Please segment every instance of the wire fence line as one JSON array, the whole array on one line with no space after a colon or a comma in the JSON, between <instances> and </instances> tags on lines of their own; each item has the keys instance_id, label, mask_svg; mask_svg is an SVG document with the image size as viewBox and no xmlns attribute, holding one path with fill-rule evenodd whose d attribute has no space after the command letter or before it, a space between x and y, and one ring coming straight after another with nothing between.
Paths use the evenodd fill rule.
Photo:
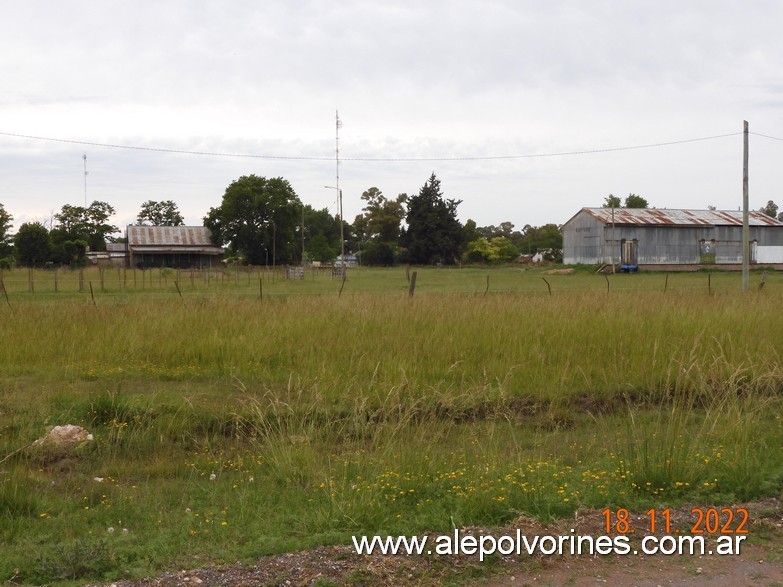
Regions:
<instances>
[{"instance_id":1,"label":"wire fence line","mask_svg":"<svg viewBox=\"0 0 783 587\"><path fill-rule=\"evenodd\" d=\"M475 267L447 268L420 267L414 272L420 275L412 288L410 267L380 269L348 267L344 281L339 267L262 267L230 266L215 269L137 268L109 267L30 269L26 268L0 269L0 293L8 304L11 300L60 299L82 299L95 302L96 297L106 299L183 298L210 295L244 298L338 295L395 295L450 294L485 296L501 294L556 295L593 292L697 292L715 293L741 291L741 275L737 272L720 271L623 274L610 275L593 273L585 270L559 269L549 271L522 267L494 268ZM758 291L783 292L783 273L759 271L755 273L752 288Z\"/></svg>"}]
</instances>

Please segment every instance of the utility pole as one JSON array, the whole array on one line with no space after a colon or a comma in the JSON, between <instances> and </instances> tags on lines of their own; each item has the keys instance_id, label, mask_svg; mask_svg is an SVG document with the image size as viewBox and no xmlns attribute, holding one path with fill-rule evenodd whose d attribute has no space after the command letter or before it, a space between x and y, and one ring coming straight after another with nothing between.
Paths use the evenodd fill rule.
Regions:
<instances>
[{"instance_id":1,"label":"utility pole","mask_svg":"<svg viewBox=\"0 0 783 587\"><path fill-rule=\"evenodd\" d=\"M615 216L614 212L616 212L613 205L611 209L612 231L611 258L612 264L612 274L615 274L615 242L616 244L615 235Z\"/></svg>"},{"instance_id":2,"label":"utility pole","mask_svg":"<svg viewBox=\"0 0 783 587\"><path fill-rule=\"evenodd\" d=\"M749 126L747 121L744 121L744 134L743 171L743 218L742 237L743 243L742 253L743 257L742 262L742 287L745 292L749 287L749 255L750 251L749 238Z\"/></svg>"},{"instance_id":3,"label":"utility pole","mask_svg":"<svg viewBox=\"0 0 783 587\"><path fill-rule=\"evenodd\" d=\"M340 219L340 227L341 249L341 255L343 268L345 268L345 246L344 231L343 208L343 202L342 189L338 189L339 195Z\"/></svg>"}]
</instances>

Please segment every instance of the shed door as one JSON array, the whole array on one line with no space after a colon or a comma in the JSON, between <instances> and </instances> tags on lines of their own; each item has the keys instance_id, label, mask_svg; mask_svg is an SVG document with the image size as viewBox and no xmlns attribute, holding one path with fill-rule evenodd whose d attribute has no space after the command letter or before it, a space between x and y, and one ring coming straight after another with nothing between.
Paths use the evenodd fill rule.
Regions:
<instances>
[{"instance_id":1,"label":"shed door","mask_svg":"<svg viewBox=\"0 0 783 587\"><path fill-rule=\"evenodd\" d=\"M624 239L621 243L621 265L630 265L634 266L638 265L638 243L637 239L629 240Z\"/></svg>"}]
</instances>

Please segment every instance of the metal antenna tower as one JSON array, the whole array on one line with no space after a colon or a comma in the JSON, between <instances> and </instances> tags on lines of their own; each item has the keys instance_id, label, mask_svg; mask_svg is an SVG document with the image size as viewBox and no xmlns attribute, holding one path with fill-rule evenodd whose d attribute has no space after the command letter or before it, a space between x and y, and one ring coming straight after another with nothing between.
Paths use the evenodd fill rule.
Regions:
<instances>
[{"instance_id":1,"label":"metal antenna tower","mask_svg":"<svg viewBox=\"0 0 783 587\"><path fill-rule=\"evenodd\" d=\"M84 205L87 209L87 177L88 173L87 168L87 157L86 152L83 153L84 173Z\"/></svg>"},{"instance_id":2,"label":"metal antenna tower","mask_svg":"<svg viewBox=\"0 0 783 587\"><path fill-rule=\"evenodd\" d=\"M345 246L343 220L343 200L339 182L339 167L340 163L339 158L339 131L342 126L342 122L340 120L338 111L336 111L335 121L336 133L336 187L339 199L340 227L341 249L341 266L343 273L345 270Z\"/></svg>"},{"instance_id":3,"label":"metal antenna tower","mask_svg":"<svg viewBox=\"0 0 783 587\"><path fill-rule=\"evenodd\" d=\"M336 182L335 186L339 194L339 175L340 177L339 168L340 163L339 160L339 131L342 126L342 123L339 118L339 113L340 112L336 111L335 121L336 135L335 143L336 163Z\"/></svg>"}]
</instances>

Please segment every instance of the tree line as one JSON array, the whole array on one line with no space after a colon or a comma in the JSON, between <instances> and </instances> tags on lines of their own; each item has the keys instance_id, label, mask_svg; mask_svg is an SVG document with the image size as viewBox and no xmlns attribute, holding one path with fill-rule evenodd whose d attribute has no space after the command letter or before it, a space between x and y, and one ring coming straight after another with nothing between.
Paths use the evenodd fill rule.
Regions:
<instances>
[{"instance_id":1,"label":"tree line","mask_svg":"<svg viewBox=\"0 0 783 587\"><path fill-rule=\"evenodd\" d=\"M80 266L85 263L87 251L106 251L107 243L123 240L113 235L119 232L119 227L109 223L109 218L116 213L115 208L105 201L94 201L88 206L65 204L52 218L49 226L40 221L27 222L22 224L14 235L10 234L13 218L0 202L0 267L8 267L18 264L25 266L35 266L50 264ZM156 201L149 200L143 203L137 218L138 225L183 225L185 220L172 200Z\"/></svg>"},{"instance_id":2,"label":"tree line","mask_svg":"<svg viewBox=\"0 0 783 587\"><path fill-rule=\"evenodd\" d=\"M210 208L202 223L210 229L215 244L227 247L227 260L253 265L292 264L314 262L333 263L342 249L357 256L361 264L383 266L407 263L420 265L507 262L524 255L544 254L556 262L562 259L562 236L558 225L526 226L517 231L511 222L481 227L470 219L463 225L456 215L461 200L446 197L434 172L415 195L401 194L388 199L378 187L369 187L361 196L363 211L351 223L324 208L319 210L303 203L287 180L250 175L238 178L226 188L219 206ZM22 265L33 266L50 263L75 266L84 265L87 251L106 251L107 243L121 241L118 228L108 221L115 211L109 203L96 200L88 206L65 204L52 218L48 225L40 221L23 223L14 235L10 233L13 219L0 202L0 266ZM163 226L182 226L184 220L175 202L147 200L143 204L135 222L140 225Z\"/></svg>"},{"instance_id":3,"label":"tree line","mask_svg":"<svg viewBox=\"0 0 783 587\"><path fill-rule=\"evenodd\" d=\"M364 207L351 223L343 220L342 232L346 251L356 255L363 265L388 266L403 263L422 265L439 264L450 265L464 262L487 263L515 260L521 254L545 251L555 260L562 259L562 236L558 226L551 224L540 227L525 226L522 231L515 231L513 223L503 222L500 227L477 227L475 221L469 219L464 225L457 219L457 210L462 201L444 196L440 180L433 173L415 195L402 194L388 199L378 187L369 187L361 196ZM330 216L327 209L315 210L301 202L289 183L280 177L272 179L251 175L240 178L227 187L220 206L211 208L203 222L211 231L216 244L228 247L229 254L246 263L261 266L273 258L279 263L294 263L316 261L332 263L341 251L339 215Z\"/></svg>"}]
</instances>

